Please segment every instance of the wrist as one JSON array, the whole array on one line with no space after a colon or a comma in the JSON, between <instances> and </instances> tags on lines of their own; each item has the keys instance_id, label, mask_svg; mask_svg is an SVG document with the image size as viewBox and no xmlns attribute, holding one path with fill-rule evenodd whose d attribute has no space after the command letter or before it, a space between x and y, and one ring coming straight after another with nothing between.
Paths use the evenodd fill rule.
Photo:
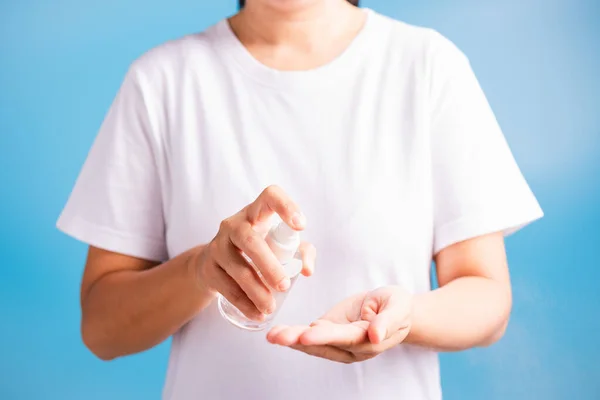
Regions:
<instances>
[{"instance_id":1,"label":"wrist","mask_svg":"<svg viewBox=\"0 0 600 400\"><path fill-rule=\"evenodd\" d=\"M407 330L407 335L404 342L408 344L420 344L420 342L417 338L419 335L419 315L421 311L421 305L423 297L423 294L410 294L409 305L409 312L407 320L408 325Z\"/></svg>"},{"instance_id":2,"label":"wrist","mask_svg":"<svg viewBox=\"0 0 600 400\"><path fill-rule=\"evenodd\" d=\"M190 250L185 259L185 267L188 279L192 282L197 293L199 293L203 295L216 296L216 291L210 289L206 284L206 279L203 278L202 270L204 262L206 245L200 245Z\"/></svg>"}]
</instances>

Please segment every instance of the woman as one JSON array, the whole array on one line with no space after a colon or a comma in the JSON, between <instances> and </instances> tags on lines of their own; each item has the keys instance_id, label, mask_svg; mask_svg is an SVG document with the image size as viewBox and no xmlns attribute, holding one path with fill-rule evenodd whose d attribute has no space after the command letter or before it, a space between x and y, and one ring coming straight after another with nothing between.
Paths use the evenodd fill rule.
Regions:
<instances>
[{"instance_id":1,"label":"woman","mask_svg":"<svg viewBox=\"0 0 600 400\"><path fill-rule=\"evenodd\" d=\"M58 226L90 246L81 291L83 341L99 357L106 360L147 350L174 334L164 399L441 399L437 353L493 344L505 331L511 307L511 293L503 237L543 215L519 170L465 56L452 43L434 31L398 22L342 0L248 0L241 12L201 33L170 42L145 54L132 65L98 135ZM220 316L214 298L219 292L250 318L260 319L274 310L273 296L241 254L248 254L271 288L284 292L291 285L259 232L275 214L302 234L303 275L313 274L316 247L319 251L319 271L311 278L298 281L277 316L278 324L265 334L237 330ZM430 264L434 259L440 288L430 290Z\"/></svg>"}]
</instances>

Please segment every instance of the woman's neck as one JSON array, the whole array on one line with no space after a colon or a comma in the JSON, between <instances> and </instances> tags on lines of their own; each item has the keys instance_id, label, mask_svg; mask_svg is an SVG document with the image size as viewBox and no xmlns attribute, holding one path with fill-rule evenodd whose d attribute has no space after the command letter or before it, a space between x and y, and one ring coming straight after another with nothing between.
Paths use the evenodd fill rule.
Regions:
<instances>
[{"instance_id":1,"label":"woman's neck","mask_svg":"<svg viewBox=\"0 0 600 400\"><path fill-rule=\"evenodd\" d=\"M348 46L365 23L365 13L350 4L345 0L323 0L301 7L276 7L253 1L248 1L244 9L229 20L232 30L252 55L265 65L282 70L299 70L315 68L332 60Z\"/></svg>"}]
</instances>

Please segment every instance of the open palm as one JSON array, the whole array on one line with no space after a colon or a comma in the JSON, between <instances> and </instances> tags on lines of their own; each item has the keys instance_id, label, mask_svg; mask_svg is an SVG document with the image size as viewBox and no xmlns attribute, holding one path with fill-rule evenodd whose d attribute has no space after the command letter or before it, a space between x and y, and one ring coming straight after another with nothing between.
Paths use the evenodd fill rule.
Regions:
<instances>
[{"instance_id":1,"label":"open palm","mask_svg":"<svg viewBox=\"0 0 600 400\"><path fill-rule=\"evenodd\" d=\"M398 286L389 286L351 296L337 304L324 315L309 326L276 326L268 333L267 338L271 343L290 347L308 354L341 362L352 362L361 361L371 358L400 343L406 338L410 329L411 295L405 290Z\"/></svg>"}]
</instances>

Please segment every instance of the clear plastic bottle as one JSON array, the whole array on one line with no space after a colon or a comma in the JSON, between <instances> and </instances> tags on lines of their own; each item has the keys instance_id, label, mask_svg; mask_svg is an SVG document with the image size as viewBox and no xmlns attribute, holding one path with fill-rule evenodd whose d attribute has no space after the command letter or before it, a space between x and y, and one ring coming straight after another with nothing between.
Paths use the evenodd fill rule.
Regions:
<instances>
[{"instance_id":1,"label":"clear plastic bottle","mask_svg":"<svg viewBox=\"0 0 600 400\"><path fill-rule=\"evenodd\" d=\"M272 291L276 304L275 311L269 315L262 321L256 321L248 318L222 295L218 294L218 308L222 316L231 323L236 326L246 330L257 331L265 329L274 318L298 277L302 268L302 261L294 257L300 245L300 239L299 232L292 229L285 222L282 222L272 227L268 233L265 240L283 267L286 274L291 280L290 288L285 292Z\"/></svg>"}]
</instances>

